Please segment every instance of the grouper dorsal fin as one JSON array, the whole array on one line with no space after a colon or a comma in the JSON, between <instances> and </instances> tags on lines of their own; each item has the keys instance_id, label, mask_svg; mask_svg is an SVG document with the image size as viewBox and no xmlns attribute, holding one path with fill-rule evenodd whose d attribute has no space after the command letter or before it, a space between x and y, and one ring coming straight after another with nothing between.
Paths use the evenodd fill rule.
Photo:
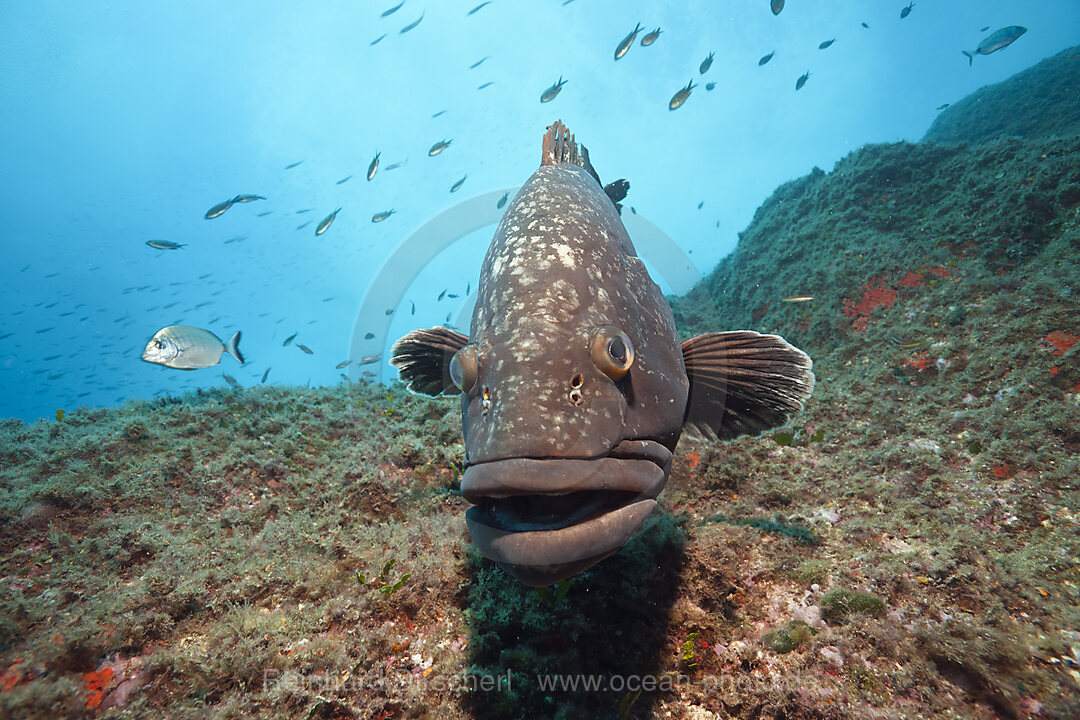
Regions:
<instances>
[{"instance_id":1,"label":"grouper dorsal fin","mask_svg":"<svg viewBox=\"0 0 1080 720\"><path fill-rule=\"evenodd\" d=\"M468 343L468 336L438 325L434 328L413 330L395 342L391 350L390 364L398 369L401 379L405 381L409 390L431 396L442 394L457 394L461 392L450 379L449 369L451 357Z\"/></svg>"},{"instance_id":2,"label":"grouper dorsal fin","mask_svg":"<svg viewBox=\"0 0 1080 720\"><path fill-rule=\"evenodd\" d=\"M584 168L584 162L579 153L577 144L573 136L560 119L551 125L543 137L541 166L553 166L567 163L577 165Z\"/></svg>"},{"instance_id":3,"label":"grouper dorsal fin","mask_svg":"<svg viewBox=\"0 0 1080 720\"><path fill-rule=\"evenodd\" d=\"M690 382L689 395L683 430L691 439L729 440L742 435L756 435L784 424L802 409L814 386L811 358L777 335L766 335L751 331L731 331L694 336L681 343L685 368Z\"/></svg>"}]
</instances>

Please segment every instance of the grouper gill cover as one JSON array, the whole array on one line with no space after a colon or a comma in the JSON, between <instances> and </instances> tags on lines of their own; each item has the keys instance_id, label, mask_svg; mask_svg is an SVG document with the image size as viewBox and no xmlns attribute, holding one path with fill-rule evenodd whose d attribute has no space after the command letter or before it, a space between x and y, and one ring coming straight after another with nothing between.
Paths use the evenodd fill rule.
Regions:
<instances>
[{"instance_id":1,"label":"grouper gill cover","mask_svg":"<svg viewBox=\"0 0 1080 720\"><path fill-rule=\"evenodd\" d=\"M776 427L798 412L814 387L810 358L777 336L745 331L706 333L679 343L672 312L637 254L620 218L618 201L626 194L625 180L603 187L585 149L559 121L544 134L541 164L510 203L484 259L469 337L444 327L415 330L395 343L392 361L412 390L429 394L461 392L466 456L460 491L474 505L465 514L469 530L480 551L527 585L545 585L568 578L622 548L653 509L670 471L673 451L682 432L715 442Z\"/></svg>"}]
</instances>

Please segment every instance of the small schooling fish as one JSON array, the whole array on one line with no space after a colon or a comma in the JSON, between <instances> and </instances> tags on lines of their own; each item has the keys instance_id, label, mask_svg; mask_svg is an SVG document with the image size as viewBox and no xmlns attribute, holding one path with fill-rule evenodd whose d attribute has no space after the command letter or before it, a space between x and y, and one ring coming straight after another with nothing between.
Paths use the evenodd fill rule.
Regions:
<instances>
[{"instance_id":1,"label":"small schooling fish","mask_svg":"<svg viewBox=\"0 0 1080 720\"><path fill-rule=\"evenodd\" d=\"M616 61L624 57L633 44L639 32L643 29L639 23L636 25L634 30L621 40L617 46L614 54L614 58Z\"/></svg>"},{"instance_id":2,"label":"small schooling fish","mask_svg":"<svg viewBox=\"0 0 1080 720\"><path fill-rule=\"evenodd\" d=\"M675 93L669 102L669 110L674 110L679 108L685 103L694 87L692 80L691 80L686 87Z\"/></svg>"},{"instance_id":3,"label":"small schooling fish","mask_svg":"<svg viewBox=\"0 0 1080 720\"><path fill-rule=\"evenodd\" d=\"M161 250L175 250L184 247L185 245L166 240L160 240L154 239L154 240L145 241L147 245L153 248Z\"/></svg>"},{"instance_id":4,"label":"small schooling fish","mask_svg":"<svg viewBox=\"0 0 1080 720\"><path fill-rule=\"evenodd\" d=\"M327 231L342 208L338 208L318 223L315 230L315 235L320 236Z\"/></svg>"},{"instance_id":5,"label":"small schooling fish","mask_svg":"<svg viewBox=\"0 0 1080 720\"><path fill-rule=\"evenodd\" d=\"M559 80L547 89L541 94L540 101L542 103L546 103L551 101L558 95L566 81L560 76Z\"/></svg>"}]
</instances>

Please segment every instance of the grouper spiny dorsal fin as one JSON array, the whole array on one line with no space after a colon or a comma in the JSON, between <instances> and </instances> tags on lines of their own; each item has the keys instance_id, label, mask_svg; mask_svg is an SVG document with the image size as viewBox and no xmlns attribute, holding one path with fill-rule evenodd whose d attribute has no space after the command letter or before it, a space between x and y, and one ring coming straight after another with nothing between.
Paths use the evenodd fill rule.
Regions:
<instances>
[{"instance_id":1,"label":"grouper spiny dorsal fin","mask_svg":"<svg viewBox=\"0 0 1080 720\"><path fill-rule=\"evenodd\" d=\"M801 411L814 386L811 358L776 335L764 335L749 330L700 334L681 343L685 368L690 382L689 394L683 432L694 439L729 440L742 435L757 435L767 430L784 425L791 417Z\"/></svg>"},{"instance_id":2,"label":"grouper spiny dorsal fin","mask_svg":"<svg viewBox=\"0 0 1080 720\"><path fill-rule=\"evenodd\" d=\"M413 330L395 342L391 350L391 365L399 369L400 377L411 391L435 397L441 393L456 394L461 393L450 378L449 370L451 358L468 343L468 336L438 325L434 328Z\"/></svg>"}]
</instances>

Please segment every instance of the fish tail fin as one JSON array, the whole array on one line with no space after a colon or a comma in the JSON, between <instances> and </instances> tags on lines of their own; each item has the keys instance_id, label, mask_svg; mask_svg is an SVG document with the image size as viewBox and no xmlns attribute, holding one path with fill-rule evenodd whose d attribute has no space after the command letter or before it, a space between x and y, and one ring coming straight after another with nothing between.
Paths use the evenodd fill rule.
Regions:
<instances>
[{"instance_id":1,"label":"fish tail fin","mask_svg":"<svg viewBox=\"0 0 1080 720\"><path fill-rule=\"evenodd\" d=\"M973 52L963 51L961 53L968 57L969 61L969 66L973 65L974 54Z\"/></svg>"},{"instance_id":2,"label":"fish tail fin","mask_svg":"<svg viewBox=\"0 0 1080 720\"><path fill-rule=\"evenodd\" d=\"M548 127L543 139L541 165L555 166L568 163L583 166L574 137L560 119Z\"/></svg>"},{"instance_id":3,"label":"fish tail fin","mask_svg":"<svg viewBox=\"0 0 1080 720\"><path fill-rule=\"evenodd\" d=\"M234 357L241 365L245 364L245 361L238 347L241 335L241 331L237 331L230 337L225 346L226 352Z\"/></svg>"}]
</instances>

